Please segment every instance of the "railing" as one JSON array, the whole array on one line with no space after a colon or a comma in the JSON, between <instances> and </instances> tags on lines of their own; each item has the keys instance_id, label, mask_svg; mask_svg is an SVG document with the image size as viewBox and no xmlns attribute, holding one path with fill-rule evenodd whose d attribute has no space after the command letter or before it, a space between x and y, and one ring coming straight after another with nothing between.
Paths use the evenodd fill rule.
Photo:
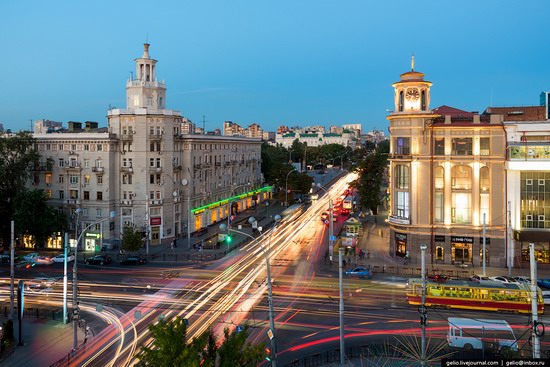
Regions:
<instances>
[{"instance_id":1,"label":"railing","mask_svg":"<svg viewBox=\"0 0 550 367\"><path fill-rule=\"evenodd\" d=\"M133 139L133 134L121 134L121 140L126 141L132 141Z\"/></svg>"},{"instance_id":2,"label":"railing","mask_svg":"<svg viewBox=\"0 0 550 367\"><path fill-rule=\"evenodd\" d=\"M508 158L511 160L550 160L550 145L542 145L528 144L530 145L512 146L508 146Z\"/></svg>"},{"instance_id":3,"label":"railing","mask_svg":"<svg viewBox=\"0 0 550 367\"><path fill-rule=\"evenodd\" d=\"M92 167L92 172L100 173L104 173L104 167Z\"/></svg>"}]
</instances>

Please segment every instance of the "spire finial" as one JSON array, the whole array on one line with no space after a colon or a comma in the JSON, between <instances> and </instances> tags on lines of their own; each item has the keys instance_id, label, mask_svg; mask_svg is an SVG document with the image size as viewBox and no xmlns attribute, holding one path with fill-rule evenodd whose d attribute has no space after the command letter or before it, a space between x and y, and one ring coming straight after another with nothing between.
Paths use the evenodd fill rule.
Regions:
<instances>
[{"instance_id":1,"label":"spire finial","mask_svg":"<svg viewBox=\"0 0 550 367\"><path fill-rule=\"evenodd\" d=\"M149 48L150 44L148 43L144 43L144 52L142 56L142 58L147 59L149 58Z\"/></svg>"},{"instance_id":2,"label":"spire finial","mask_svg":"<svg viewBox=\"0 0 550 367\"><path fill-rule=\"evenodd\" d=\"M411 65L411 70L414 71L414 53L412 54Z\"/></svg>"}]
</instances>

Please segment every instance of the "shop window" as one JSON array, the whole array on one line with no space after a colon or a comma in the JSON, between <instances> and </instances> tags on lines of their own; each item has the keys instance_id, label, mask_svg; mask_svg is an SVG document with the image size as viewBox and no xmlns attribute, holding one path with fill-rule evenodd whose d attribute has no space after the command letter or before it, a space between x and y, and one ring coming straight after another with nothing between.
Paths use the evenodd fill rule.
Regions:
<instances>
[{"instance_id":1,"label":"shop window","mask_svg":"<svg viewBox=\"0 0 550 367\"><path fill-rule=\"evenodd\" d=\"M540 263L549 264L550 262L550 252L549 248L550 246L550 242L535 242L534 249L535 261ZM529 242L522 242L522 249L521 253L523 262L530 262L530 257Z\"/></svg>"},{"instance_id":2,"label":"shop window","mask_svg":"<svg viewBox=\"0 0 550 367\"><path fill-rule=\"evenodd\" d=\"M436 260L444 260L444 248L441 246L436 246Z\"/></svg>"}]
</instances>

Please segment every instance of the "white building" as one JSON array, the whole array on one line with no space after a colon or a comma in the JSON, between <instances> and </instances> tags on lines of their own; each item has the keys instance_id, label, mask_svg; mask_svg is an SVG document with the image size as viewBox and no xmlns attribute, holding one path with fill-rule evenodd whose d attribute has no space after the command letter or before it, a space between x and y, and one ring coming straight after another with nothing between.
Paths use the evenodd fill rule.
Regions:
<instances>
[{"instance_id":1,"label":"white building","mask_svg":"<svg viewBox=\"0 0 550 367\"><path fill-rule=\"evenodd\" d=\"M306 143L308 147L312 147L333 144L339 144L344 146L348 146L355 150L358 140L358 139L354 134L348 131L341 134L316 132L310 133L291 132L285 133L277 133L276 138L276 144L280 144L285 148L290 148L296 139L302 143Z\"/></svg>"},{"instance_id":2,"label":"white building","mask_svg":"<svg viewBox=\"0 0 550 367\"><path fill-rule=\"evenodd\" d=\"M108 114L108 129L98 129L96 123L87 123L83 130L80 123L72 123L68 129L50 133L38 128L34 135L43 162L34 169L30 185L47 191L54 206L69 213L73 230L78 218L82 228L92 223L92 230L87 233L81 247L88 251L99 250L104 240L119 239L124 224L132 224L147 231L151 246L198 230L228 217L229 206L241 210L263 200L270 195L270 188L262 188L263 179L260 168L261 160L261 141L257 139L208 135L182 134L182 128L193 126L190 121L182 117L179 111L166 109L166 84L156 78L156 60L149 57L149 44L145 44L143 55L136 59L136 77L126 82L126 109L109 109ZM117 214L115 221L108 220L109 212L114 210ZM48 246L59 247L58 242L54 241ZM82 210L77 216L77 208Z\"/></svg>"}]
</instances>

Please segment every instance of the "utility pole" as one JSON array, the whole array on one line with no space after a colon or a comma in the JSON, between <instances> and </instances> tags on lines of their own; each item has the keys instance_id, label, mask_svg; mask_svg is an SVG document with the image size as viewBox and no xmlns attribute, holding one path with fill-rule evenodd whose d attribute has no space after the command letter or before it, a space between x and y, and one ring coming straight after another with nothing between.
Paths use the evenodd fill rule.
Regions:
<instances>
[{"instance_id":1,"label":"utility pole","mask_svg":"<svg viewBox=\"0 0 550 367\"><path fill-rule=\"evenodd\" d=\"M486 276L486 213L483 213L483 235L482 254L482 270L483 268L482 275L485 276Z\"/></svg>"},{"instance_id":2,"label":"utility pole","mask_svg":"<svg viewBox=\"0 0 550 367\"><path fill-rule=\"evenodd\" d=\"M531 297L532 319L532 334L533 356L534 359L540 358L540 341L538 317L538 299L537 280L536 263L534 253L534 243L529 243L530 259L531 285Z\"/></svg>"},{"instance_id":3,"label":"utility pole","mask_svg":"<svg viewBox=\"0 0 550 367\"><path fill-rule=\"evenodd\" d=\"M426 276L425 253L428 246L424 244L420 244L421 254L421 266L422 286L421 303L420 314L421 312L420 320L422 332L421 347L421 366L426 366L426 334L427 314L427 310L425 305L426 301Z\"/></svg>"},{"instance_id":4,"label":"utility pole","mask_svg":"<svg viewBox=\"0 0 550 367\"><path fill-rule=\"evenodd\" d=\"M10 257L10 320L14 320L14 302L15 298L14 287L14 260L15 254L14 231L14 222L12 219L11 224L11 234Z\"/></svg>"},{"instance_id":5,"label":"utility pole","mask_svg":"<svg viewBox=\"0 0 550 367\"><path fill-rule=\"evenodd\" d=\"M512 277L512 273L514 250L513 252L514 246L514 241L511 232L512 227L511 226L511 201L508 201L508 211L507 209L508 223L507 239L508 249L508 276Z\"/></svg>"}]
</instances>

